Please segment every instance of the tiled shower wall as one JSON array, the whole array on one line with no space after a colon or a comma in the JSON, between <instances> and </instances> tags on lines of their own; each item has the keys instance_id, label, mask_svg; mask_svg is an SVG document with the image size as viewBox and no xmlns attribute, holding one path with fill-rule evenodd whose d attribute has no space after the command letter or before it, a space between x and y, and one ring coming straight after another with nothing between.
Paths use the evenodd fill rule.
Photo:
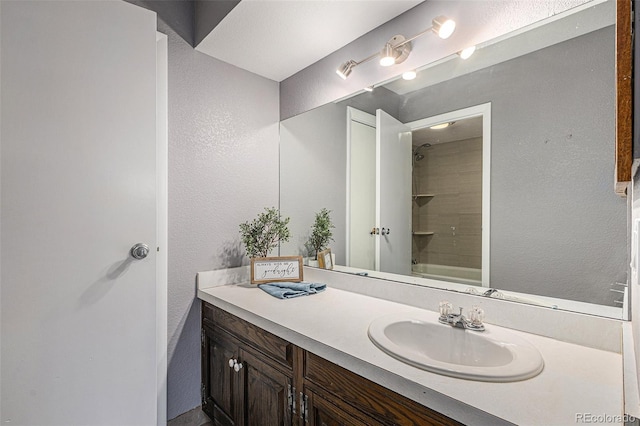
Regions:
<instances>
[{"instance_id":1,"label":"tiled shower wall","mask_svg":"<svg viewBox=\"0 0 640 426\"><path fill-rule=\"evenodd\" d=\"M432 194L433 196L413 199L413 231L433 232L433 235L413 235L412 258L419 263L424 263L475 268L481 268L482 238L482 137L465 140L436 144L420 151L426 156L421 160L415 162L413 171L414 189L419 194Z\"/></svg>"}]
</instances>

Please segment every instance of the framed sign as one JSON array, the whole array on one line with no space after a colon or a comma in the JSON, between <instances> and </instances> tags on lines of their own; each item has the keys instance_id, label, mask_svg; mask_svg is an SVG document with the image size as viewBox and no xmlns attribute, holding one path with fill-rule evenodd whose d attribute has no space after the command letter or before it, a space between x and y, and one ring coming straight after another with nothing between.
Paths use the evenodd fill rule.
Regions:
<instances>
[{"instance_id":1,"label":"framed sign","mask_svg":"<svg viewBox=\"0 0 640 426\"><path fill-rule=\"evenodd\" d=\"M254 284L283 281L294 282L299 282L303 280L303 263L302 256L289 256L287 257L273 257L251 258L251 283Z\"/></svg>"},{"instance_id":2,"label":"framed sign","mask_svg":"<svg viewBox=\"0 0 640 426\"><path fill-rule=\"evenodd\" d=\"M323 269L333 269L334 265L333 264L333 259L331 253L331 249L328 249L321 251L318 253L318 257L319 267Z\"/></svg>"}]
</instances>

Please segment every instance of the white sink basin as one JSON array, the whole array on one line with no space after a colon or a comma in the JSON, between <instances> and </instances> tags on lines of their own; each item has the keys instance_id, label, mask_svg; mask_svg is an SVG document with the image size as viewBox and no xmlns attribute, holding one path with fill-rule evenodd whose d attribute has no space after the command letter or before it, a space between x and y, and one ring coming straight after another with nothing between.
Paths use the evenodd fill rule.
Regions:
<instances>
[{"instance_id":1,"label":"white sink basin","mask_svg":"<svg viewBox=\"0 0 640 426\"><path fill-rule=\"evenodd\" d=\"M527 379L535 376L542 371L544 364L541 354L535 347L514 333L500 327L490 326L483 332L479 332L461 329L438 323L437 314L424 313L408 315L389 315L376 319L370 324L368 334L374 344L388 354L404 362L419 368L443 375L473 380L493 382L509 382Z\"/></svg>"}]
</instances>

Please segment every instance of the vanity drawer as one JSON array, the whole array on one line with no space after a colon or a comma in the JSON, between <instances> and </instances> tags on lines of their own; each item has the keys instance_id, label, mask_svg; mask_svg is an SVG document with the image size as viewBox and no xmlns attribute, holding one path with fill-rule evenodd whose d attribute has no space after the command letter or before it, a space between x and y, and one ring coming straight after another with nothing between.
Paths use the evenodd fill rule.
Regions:
<instances>
[{"instance_id":1,"label":"vanity drawer","mask_svg":"<svg viewBox=\"0 0 640 426\"><path fill-rule=\"evenodd\" d=\"M341 401L354 407L362 412L387 424L400 425L459 425L461 424L449 418L358 375L334 364L310 352L305 352L304 375L305 381L309 381L324 389Z\"/></svg>"},{"instance_id":2,"label":"vanity drawer","mask_svg":"<svg viewBox=\"0 0 640 426\"><path fill-rule=\"evenodd\" d=\"M285 340L278 337L223 310L207 303L203 301L202 308L202 322L204 326L214 327L212 325L222 328L242 341L272 358L274 360L292 369L293 363L293 345Z\"/></svg>"}]
</instances>

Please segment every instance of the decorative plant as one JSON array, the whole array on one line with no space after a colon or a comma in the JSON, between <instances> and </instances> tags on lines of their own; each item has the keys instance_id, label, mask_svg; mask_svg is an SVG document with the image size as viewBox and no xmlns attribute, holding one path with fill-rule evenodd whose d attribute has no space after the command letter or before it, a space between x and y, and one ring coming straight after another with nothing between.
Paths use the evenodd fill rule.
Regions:
<instances>
[{"instance_id":1,"label":"decorative plant","mask_svg":"<svg viewBox=\"0 0 640 426\"><path fill-rule=\"evenodd\" d=\"M280 241L287 242L290 237L290 232L288 228L289 218L282 219L277 208L265 208L265 212L259 214L257 218L250 222L240 223L240 231L241 239L246 249L247 256L252 257L267 257L270 251L277 247Z\"/></svg>"},{"instance_id":2,"label":"decorative plant","mask_svg":"<svg viewBox=\"0 0 640 426\"><path fill-rule=\"evenodd\" d=\"M315 252L315 260L317 260L319 252L327 248L329 241L334 241L332 234L332 229L335 228L331 220L330 213L331 211L323 207L315 216L315 221L312 227L312 231L309 240L309 244Z\"/></svg>"}]
</instances>

